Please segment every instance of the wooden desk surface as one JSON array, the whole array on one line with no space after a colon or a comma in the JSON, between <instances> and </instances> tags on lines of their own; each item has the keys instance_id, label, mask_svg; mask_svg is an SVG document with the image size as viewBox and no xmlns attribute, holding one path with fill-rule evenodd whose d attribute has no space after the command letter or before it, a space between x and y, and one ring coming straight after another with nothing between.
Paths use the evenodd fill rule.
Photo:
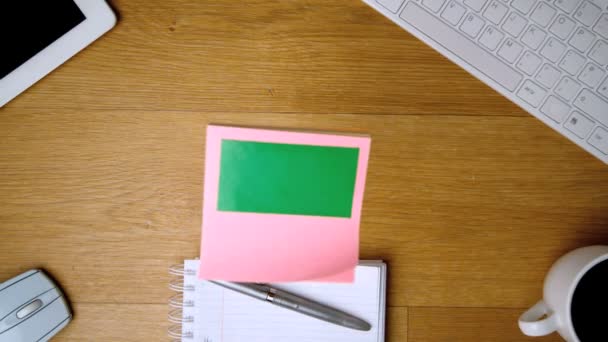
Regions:
<instances>
[{"instance_id":1,"label":"wooden desk surface","mask_svg":"<svg viewBox=\"0 0 608 342\"><path fill-rule=\"evenodd\" d=\"M370 133L373 139L361 230L361 257L385 259L390 264L388 341L559 341L556 335L531 340L518 333L516 316L540 298L543 276L555 258L576 247L608 242L608 167L502 97L357 0L244 1L113 0L120 19L116 28L9 104L0 113L0 280L40 266L56 277L73 303L76 318L58 337L57 341L123 341L166 340L167 266L197 255L200 235L205 126L209 123L284 127Z\"/></svg>"}]
</instances>

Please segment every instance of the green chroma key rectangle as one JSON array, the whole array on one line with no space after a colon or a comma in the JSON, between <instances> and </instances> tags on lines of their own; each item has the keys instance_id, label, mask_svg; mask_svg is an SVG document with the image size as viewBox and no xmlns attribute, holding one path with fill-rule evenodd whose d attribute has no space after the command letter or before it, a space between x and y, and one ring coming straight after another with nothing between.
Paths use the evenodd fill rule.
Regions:
<instances>
[{"instance_id":1,"label":"green chroma key rectangle","mask_svg":"<svg viewBox=\"0 0 608 342\"><path fill-rule=\"evenodd\" d=\"M359 153L359 148L289 144L231 140L222 140L221 147L220 176L217 209L221 211L342 217L349 218L351 214Z\"/></svg>"}]
</instances>

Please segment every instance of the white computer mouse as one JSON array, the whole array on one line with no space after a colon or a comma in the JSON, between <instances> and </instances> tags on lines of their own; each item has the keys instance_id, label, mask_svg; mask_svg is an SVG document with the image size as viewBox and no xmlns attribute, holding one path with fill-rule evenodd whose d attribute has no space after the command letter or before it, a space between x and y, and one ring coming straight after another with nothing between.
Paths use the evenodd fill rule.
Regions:
<instances>
[{"instance_id":1,"label":"white computer mouse","mask_svg":"<svg viewBox=\"0 0 608 342\"><path fill-rule=\"evenodd\" d=\"M68 303L59 287L42 271L35 269L26 272L0 284L0 342L15 342L48 341L71 321L72 315Z\"/></svg>"}]
</instances>

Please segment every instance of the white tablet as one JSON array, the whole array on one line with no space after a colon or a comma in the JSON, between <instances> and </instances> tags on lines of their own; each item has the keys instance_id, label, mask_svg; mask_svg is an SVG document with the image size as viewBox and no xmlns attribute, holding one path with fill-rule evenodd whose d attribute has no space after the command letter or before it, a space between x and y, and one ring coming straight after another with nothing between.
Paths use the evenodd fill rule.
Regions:
<instances>
[{"instance_id":1,"label":"white tablet","mask_svg":"<svg viewBox=\"0 0 608 342\"><path fill-rule=\"evenodd\" d=\"M0 108L8 102L112 28L116 22L116 17L108 5L104 0L0 0Z\"/></svg>"}]
</instances>

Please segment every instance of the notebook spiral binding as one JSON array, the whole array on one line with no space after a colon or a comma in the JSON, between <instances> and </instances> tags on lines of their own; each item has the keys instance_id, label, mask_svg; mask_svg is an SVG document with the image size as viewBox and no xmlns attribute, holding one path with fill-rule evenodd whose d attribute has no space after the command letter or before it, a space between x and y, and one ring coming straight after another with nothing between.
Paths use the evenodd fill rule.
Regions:
<instances>
[{"instance_id":1,"label":"notebook spiral binding","mask_svg":"<svg viewBox=\"0 0 608 342\"><path fill-rule=\"evenodd\" d=\"M177 293L168 300L168 303L170 310L168 314L168 321L171 323L167 330L168 335L171 341L175 342L193 338L193 332L182 329L183 324L195 322L193 316L184 316L182 309L185 307L194 307L194 301L184 301L183 293L186 291L194 291L195 289L193 285L184 285L184 275L194 275L196 270L190 270L184 269L184 264L177 264L169 267L169 274L176 277L169 282L169 288Z\"/></svg>"}]
</instances>

